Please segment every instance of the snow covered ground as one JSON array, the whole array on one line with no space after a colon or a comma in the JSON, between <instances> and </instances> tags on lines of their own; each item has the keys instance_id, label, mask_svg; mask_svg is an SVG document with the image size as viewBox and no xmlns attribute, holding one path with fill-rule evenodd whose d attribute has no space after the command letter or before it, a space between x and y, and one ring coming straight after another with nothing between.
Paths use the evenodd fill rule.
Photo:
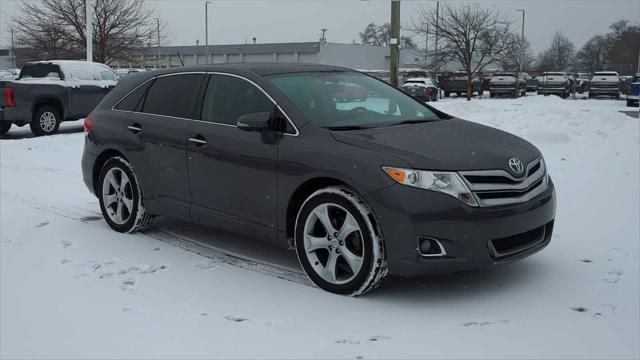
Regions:
<instances>
[{"instance_id":1,"label":"snow covered ground","mask_svg":"<svg viewBox=\"0 0 640 360\"><path fill-rule=\"evenodd\" d=\"M84 140L80 122L64 124L64 134L39 138L28 137L28 128L11 130L11 139L0 140L0 358L151 358L547 358L640 358L640 239L640 121L619 112L626 109L622 100L562 100L556 97L531 96L518 99L445 99L433 104L448 113L516 133L542 149L558 192L556 228L551 244L543 251L523 261L483 271L417 279L388 279L381 288L361 298L335 296L313 287L301 275L294 253L257 242L170 220L162 220L146 234L124 235L110 231L100 216L97 200L89 194L81 180L80 159ZM228 249L227 255L211 248Z\"/></svg>"}]
</instances>

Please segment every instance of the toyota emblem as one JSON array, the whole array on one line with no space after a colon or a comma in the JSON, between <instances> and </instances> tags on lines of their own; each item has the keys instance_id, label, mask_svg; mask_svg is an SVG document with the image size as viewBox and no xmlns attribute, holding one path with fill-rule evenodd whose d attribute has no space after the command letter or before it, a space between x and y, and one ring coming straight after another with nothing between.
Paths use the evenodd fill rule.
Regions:
<instances>
[{"instance_id":1,"label":"toyota emblem","mask_svg":"<svg viewBox=\"0 0 640 360\"><path fill-rule=\"evenodd\" d=\"M512 171L517 174L521 174L523 172L524 168L524 166L521 160L517 158L511 158L510 160L509 158L508 164Z\"/></svg>"}]
</instances>

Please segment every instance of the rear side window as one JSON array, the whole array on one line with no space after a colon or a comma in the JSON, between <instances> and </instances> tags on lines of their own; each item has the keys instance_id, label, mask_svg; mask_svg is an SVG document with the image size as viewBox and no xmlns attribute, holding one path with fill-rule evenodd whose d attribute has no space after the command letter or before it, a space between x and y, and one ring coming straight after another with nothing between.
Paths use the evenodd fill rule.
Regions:
<instances>
[{"instance_id":1,"label":"rear side window","mask_svg":"<svg viewBox=\"0 0 640 360\"><path fill-rule=\"evenodd\" d=\"M140 86L129 94L116 105L114 109L125 111L139 111L141 101L147 91L153 82L154 81L148 81Z\"/></svg>"},{"instance_id":2,"label":"rear side window","mask_svg":"<svg viewBox=\"0 0 640 360\"><path fill-rule=\"evenodd\" d=\"M262 112L271 112L274 108L273 102L258 88L246 80L230 76L220 75L211 75L209 79L202 107L202 120L212 122L231 125L236 125L239 117L248 114Z\"/></svg>"},{"instance_id":3,"label":"rear side window","mask_svg":"<svg viewBox=\"0 0 640 360\"><path fill-rule=\"evenodd\" d=\"M65 79L59 66L54 64L34 63L36 64L25 64L22 69L20 75L20 79L35 78L44 78Z\"/></svg>"},{"instance_id":4,"label":"rear side window","mask_svg":"<svg viewBox=\"0 0 640 360\"><path fill-rule=\"evenodd\" d=\"M192 118L193 114L195 101L204 74L181 74L161 77L155 80L148 92L142 110L146 113L185 118Z\"/></svg>"}]
</instances>

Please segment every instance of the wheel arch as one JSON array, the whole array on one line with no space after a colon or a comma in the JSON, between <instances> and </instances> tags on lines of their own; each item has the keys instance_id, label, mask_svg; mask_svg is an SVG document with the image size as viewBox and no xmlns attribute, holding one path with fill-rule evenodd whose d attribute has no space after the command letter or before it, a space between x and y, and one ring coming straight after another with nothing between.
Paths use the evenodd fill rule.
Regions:
<instances>
[{"instance_id":1,"label":"wheel arch","mask_svg":"<svg viewBox=\"0 0 640 360\"><path fill-rule=\"evenodd\" d=\"M296 219L299 211L306 199L316 191L325 188L335 186L343 186L356 194L360 198L364 200L364 197L358 192L357 188L345 181L332 176L320 176L306 180L298 186L289 198L286 211L286 236L290 243L289 245L293 247L293 242ZM379 225L376 218L373 216L369 219L373 225L375 230L379 232Z\"/></svg>"},{"instance_id":2,"label":"wheel arch","mask_svg":"<svg viewBox=\"0 0 640 360\"><path fill-rule=\"evenodd\" d=\"M111 148L103 151L98 156L94 162L92 170L92 177L93 189L95 194L99 194L99 178L101 170L106 162L110 159L114 157L121 157L129 162L126 156L121 152L115 149Z\"/></svg>"},{"instance_id":3,"label":"wheel arch","mask_svg":"<svg viewBox=\"0 0 640 360\"><path fill-rule=\"evenodd\" d=\"M33 103L31 112L33 117L37 109L42 106L50 106L54 108L59 113L60 117L60 121L64 120L66 115L64 111L64 107L61 100L54 97L40 97L35 99Z\"/></svg>"}]
</instances>

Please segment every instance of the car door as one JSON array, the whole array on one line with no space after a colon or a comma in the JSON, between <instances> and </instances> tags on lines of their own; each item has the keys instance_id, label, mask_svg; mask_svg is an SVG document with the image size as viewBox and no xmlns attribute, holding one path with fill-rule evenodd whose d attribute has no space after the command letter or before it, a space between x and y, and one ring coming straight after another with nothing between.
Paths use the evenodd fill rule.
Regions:
<instances>
[{"instance_id":1,"label":"car door","mask_svg":"<svg viewBox=\"0 0 640 360\"><path fill-rule=\"evenodd\" d=\"M177 73L161 76L148 82L146 93L136 111L132 112L128 119L124 133L124 142L128 156L140 181L145 206L150 213L185 219L189 218L190 197L186 159L187 130L192 120L196 100L201 83L204 78L204 73Z\"/></svg>"},{"instance_id":2,"label":"car door","mask_svg":"<svg viewBox=\"0 0 640 360\"><path fill-rule=\"evenodd\" d=\"M276 201L278 138L264 133L243 131L236 126L239 117L250 113L271 112L275 109L274 102L259 88L249 80L241 77L224 74L213 74L208 77L203 93L200 121L194 121L190 126L188 133L188 167L192 201L191 214L193 221L247 233L269 240L275 240L277 219Z\"/></svg>"},{"instance_id":3,"label":"car door","mask_svg":"<svg viewBox=\"0 0 640 360\"><path fill-rule=\"evenodd\" d=\"M96 106L105 94L105 92L101 85L100 73L95 67L89 64L74 64L65 66L65 76L69 76L68 82L69 86L69 105L68 118L79 118L87 116Z\"/></svg>"}]
</instances>

